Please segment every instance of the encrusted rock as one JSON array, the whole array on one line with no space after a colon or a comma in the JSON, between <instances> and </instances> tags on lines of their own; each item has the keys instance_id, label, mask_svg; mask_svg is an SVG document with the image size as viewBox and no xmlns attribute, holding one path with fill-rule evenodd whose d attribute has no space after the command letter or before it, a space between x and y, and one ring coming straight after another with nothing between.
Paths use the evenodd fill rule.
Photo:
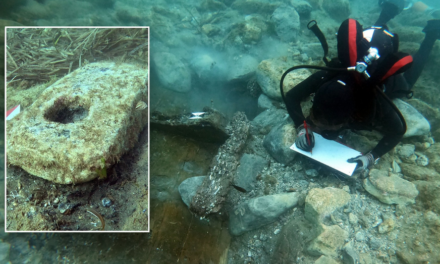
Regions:
<instances>
[{"instance_id":1,"label":"encrusted rock","mask_svg":"<svg viewBox=\"0 0 440 264\"><path fill-rule=\"evenodd\" d=\"M152 54L152 62L154 66L157 75L160 82L165 88L179 92L187 92L191 90L191 74L188 67L178 58L174 54L166 52L160 52Z\"/></svg>"},{"instance_id":2,"label":"encrusted rock","mask_svg":"<svg viewBox=\"0 0 440 264\"><path fill-rule=\"evenodd\" d=\"M86 182L96 178L100 175L97 171L112 165L136 143L140 132L148 122L148 116L145 111L139 111L134 108L139 101L147 101L147 90L146 83L148 70L137 65L122 63L100 62L89 64L75 71L59 80L44 90L35 102L14 119L8 122L8 136L7 147L9 164L20 166L29 173L53 182L65 184Z\"/></svg>"},{"instance_id":3,"label":"encrusted rock","mask_svg":"<svg viewBox=\"0 0 440 264\"><path fill-rule=\"evenodd\" d=\"M228 74L228 81L243 80L248 80L255 75L255 72L258 66L259 62L257 59L249 55L244 54L240 57L232 64Z\"/></svg>"},{"instance_id":4,"label":"encrusted rock","mask_svg":"<svg viewBox=\"0 0 440 264\"><path fill-rule=\"evenodd\" d=\"M391 218L387 218L389 219L386 219L380 224L378 228L378 232L382 234L385 233L391 232L395 227L395 223L393 219Z\"/></svg>"},{"instance_id":5,"label":"encrusted rock","mask_svg":"<svg viewBox=\"0 0 440 264\"><path fill-rule=\"evenodd\" d=\"M422 135L426 135L430 133L431 128L430 124L426 118L412 106L405 102L400 99L393 99L393 102L402 114L404 118L407 125L407 130L405 134L404 133L404 138L413 136Z\"/></svg>"},{"instance_id":6,"label":"encrusted rock","mask_svg":"<svg viewBox=\"0 0 440 264\"><path fill-rule=\"evenodd\" d=\"M293 6L300 16L301 19L304 19L309 17L312 10L312 6L306 1L291 0L291 5Z\"/></svg>"},{"instance_id":7,"label":"encrusted rock","mask_svg":"<svg viewBox=\"0 0 440 264\"><path fill-rule=\"evenodd\" d=\"M345 244L343 250L343 255L342 253L343 259L343 263L346 264L356 264L360 263L360 259L359 254L353 247L353 243L352 242L348 242L350 243Z\"/></svg>"},{"instance_id":8,"label":"encrusted rock","mask_svg":"<svg viewBox=\"0 0 440 264\"><path fill-rule=\"evenodd\" d=\"M220 210L225 200L230 186L239 164L238 159L245 144L249 131L250 124L243 112L237 112L233 117L230 124L226 128L226 132L231 135L220 148L218 153L214 158L208 175L198 189L196 194L193 198L190 205L190 210L200 216L204 217L211 213L215 213Z\"/></svg>"},{"instance_id":9,"label":"encrusted rock","mask_svg":"<svg viewBox=\"0 0 440 264\"><path fill-rule=\"evenodd\" d=\"M197 177L192 177L185 180L179 185L178 190L183 202L189 207L192 199L196 193L198 188L202 183L206 177L207 176L195 176Z\"/></svg>"},{"instance_id":10,"label":"encrusted rock","mask_svg":"<svg viewBox=\"0 0 440 264\"><path fill-rule=\"evenodd\" d=\"M351 199L351 195L341 189L329 187L322 189L315 188L309 191L305 201L305 218L314 223L319 223L323 221L323 219L331 214L335 211L347 205Z\"/></svg>"},{"instance_id":11,"label":"encrusted rock","mask_svg":"<svg viewBox=\"0 0 440 264\"><path fill-rule=\"evenodd\" d=\"M388 176L388 172L375 169L370 171L368 178L364 179L363 183L365 190L377 198L382 202L388 204L402 204L415 203L415 199L418 194L418 192L414 184L399 177L395 175Z\"/></svg>"},{"instance_id":12,"label":"encrusted rock","mask_svg":"<svg viewBox=\"0 0 440 264\"><path fill-rule=\"evenodd\" d=\"M313 256L319 256L324 255L333 257L337 257L339 255L338 252L344 245L345 241L348 237L348 232L336 225L328 226L321 224L319 228L323 230L320 235L311 242L307 249L308 253Z\"/></svg>"},{"instance_id":13,"label":"encrusted rock","mask_svg":"<svg viewBox=\"0 0 440 264\"><path fill-rule=\"evenodd\" d=\"M288 123L286 124L281 124L273 128L268 135L265 136L263 143L263 145L268 152L276 161L280 163L287 164L294 160L295 155L296 157L296 152L290 149L294 142L296 137L296 130L294 127L293 123Z\"/></svg>"},{"instance_id":14,"label":"encrusted rock","mask_svg":"<svg viewBox=\"0 0 440 264\"><path fill-rule=\"evenodd\" d=\"M275 58L262 61L259 65L256 72L257 81L260 86L262 90L269 98L280 101L281 100L280 87L280 80L282 75L287 69L291 67L291 64L288 63L280 58ZM286 93L295 86L310 76L311 74L308 70L304 69L300 69L292 72L288 74L285 78L283 83L284 87L284 93Z\"/></svg>"},{"instance_id":15,"label":"encrusted rock","mask_svg":"<svg viewBox=\"0 0 440 264\"><path fill-rule=\"evenodd\" d=\"M275 126L278 125L283 122L284 118L286 117L287 113L286 111L282 109L277 109L271 108L264 111L254 118L251 123L259 132L262 132L267 131L266 134Z\"/></svg>"},{"instance_id":16,"label":"encrusted rock","mask_svg":"<svg viewBox=\"0 0 440 264\"><path fill-rule=\"evenodd\" d=\"M276 221L279 216L288 210L296 206L300 197L299 193L294 192L292 193L278 194L259 197L247 201L235 207L231 213L230 211L230 216L229 225L231 234L235 235L239 235L251 230L256 229L270 223Z\"/></svg>"},{"instance_id":17,"label":"encrusted rock","mask_svg":"<svg viewBox=\"0 0 440 264\"><path fill-rule=\"evenodd\" d=\"M424 167L421 167L414 164L408 164L402 163L401 166L402 172L405 178L411 180L420 180L435 181L440 180L440 174L436 171L432 169Z\"/></svg>"},{"instance_id":18,"label":"encrusted rock","mask_svg":"<svg viewBox=\"0 0 440 264\"><path fill-rule=\"evenodd\" d=\"M258 99L258 105L259 109L265 110L273 108L274 106L271 100L264 94L260 94L259 98Z\"/></svg>"}]
</instances>

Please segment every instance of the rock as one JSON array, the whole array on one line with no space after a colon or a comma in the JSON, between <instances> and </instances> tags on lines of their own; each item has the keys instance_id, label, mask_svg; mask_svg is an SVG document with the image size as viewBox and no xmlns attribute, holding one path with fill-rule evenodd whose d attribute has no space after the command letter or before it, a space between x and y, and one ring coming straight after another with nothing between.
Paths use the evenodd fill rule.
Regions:
<instances>
[{"instance_id":1,"label":"rock","mask_svg":"<svg viewBox=\"0 0 440 264\"><path fill-rule=\"evenodd\" d=\"M346 192L341 189L329 187L322 189L315 188L309 191L305 201L305 218L312 222L316 224L321 223L324 219L335 211L345 206L350 202L351 196Z\"/></svg>"},{"instance_id":2,"label":"rock","mask_svg":"<svg viewBox=\"0 0 440 264\"><path fill-rule=\"evenodd\" d=\"M201 29L202 29L202 32L209 37L215 36L221 32L221 30L218 26L211 24L204 24Z\"/></svg>"},{"instance_id":3,"label":"rock","mask_svg":"<svg viewBox=\"0 0 440 264\"><path fill-rule=\"evenodd\" d=\"M393 99L393 102L402 114L406 122L407 126L407 130L405 134L404 133L404 138L420 135L429 135L431 128L430 124L422 114L409 104L405 102L400 99Z\"/></svg>"},{"instance_id":4,"label":"rock","mask_svg":"<svg viewBox=\"0 0 440 264\"><path fill-rule=\"evenodd\" d=\"M53 182L64 184L87 182L98 177L105 177L105 170L118 161L120 157L137 143L138 135L148 122L148 116L146 110L136 110L135 106L140 101L148 101L146 84L148 69L127 63L100 62L89 64L75 71L59 80L44 90L32 105L26 108L19 116L8 122L8 139L7 143L8 159L8 164L18 166L22 168L31 174ZM98 171L104 170L100 175Z\"/></svg>"},{"instance_id":5,"label":"rock","mask_svg":"<svg viewBox=\"0 0 440 264\"><path fill-rule=\"evenodd\" d=\"M418 166L412 164L408 164L402 163L401 166L402 172L405 178L412 181L417 180L436 181L440 180L440 174L436 171L432 169L428 168L422 168Z\"/></svg>"},{"instance_id":6,"label":"rock","mask_svg":"<svg viewBox=\"0 0 440 264\"><path fill-rule=\"evenodd\" d=\"M260 86L262 90L269 98L280 101L281 100L280 87L280 80L282 75L291 65L279 58L263 60L258 66L256 73L257 82ZM309 71L305 69L300 69L292 72L288 74L285 78L283 83L284 87L284 93L286 93L291 89L311 75Z\"/></svg>"},{"instance_id":7,"label":"rock","mask_svg":"<svg viewBox=\"0 0 440 264\"><path fill-rule=\"evenodd\" d=\"M256 58L246 54L242 56L236 61L231 65L228 75L228 81L243 80L245 81L248 80L255 75L255 72L257 68L259 63Z\"/></svg>"},{"instance_id":8,"label":"rock","mask_svg":"<svg viewBox=\"0 0 440 264\"><path fill-rule=\"evenodd\" d=\"M363 180L363 184L366 191L377 198L382 202L388 204L402 204L415 203L415 199L418 194L418 192L414 184L399 177L395 175L388 176L388 172L374 169L369 172L369 177Z\"/></svg>"},{"instance_id":9,"label":"rock","mask_svg":"<svg viewBox=\"0 0 440 264\"><path fill-rule=\"evenodd\" d=\"M235 207L230 214L229 228L232 235L240 235L248 231L256 229L273 222L276 221L279 216L287 211L297 205L300 195L299 193L294 192L292 193L270 195L251 199Z\"/></svg>"},{"instance_id":10,"label":"rock","mask_svg":"<svg viewBox=\"0 0 440 264\"><path fill-rule=\"evenodd\" d=\"M187 205L188 209L189 208L191 201L195 194L196 194L197 190L202 183L206 177L207 176L195 176L197 177L192 177L185 180L179 185L178 190L183 202Z\"/></svg>"},{"instance_id":11,"label":"rock","mask_svg":"<svg viewBox=\"0 0 440 264\"><path fill-rule=\"evenodd\" d=\"M424 152L427 156L429 159L429 166L434 169L438 172L440 172L440 145L439 143L435 143L428 149Z\"/></svg>"},{"instance_id":12,"label":"rock","mask_svg":"<svg viewBox=\"0 0 440 264\"><path fill-rule=\"evenodd\" d=\"M404 161L412 160L412 158L415 154L415 145L409 144L405 144L398 146L396 149L397 155Z\"/></svg>"},{"instance_id":13,"label":"rock","mask_svg":"<svg viewBox=\"0 0 440 264\"><path fill-rule=\"evenodd\" d=\"M357 253L353 247L353 243L351 242L350 242L346 244L345 243L342 254L343 258L343 263L346 264L356 264L360 263L360 258L358 252Z\"/></svg>"},{"instance_id":14,"label":"rock","mask_svg":"<svg viewBox=\"0 0 440 264\"><path fill-rule=\"evenodd\" d=\"M440 128L440 110L436 107L434 107L419 99L413 98L405 102L409 103L412 106L424 116L429 122L430 123L433 130ZM423 33L421 32L420 32L419 28L416 27L418 33ZM401 36L399 33L399 38L401 41L400 36ZM397 31L395 32L399 32L401 31Z\"/></svg>"},{"instance_id":15,"label":"rock","mask_svg":"<svg viewBox=\"0 0 440 264\"><path fill-rule=\"evenodd\" d=\"M399 173L401 172L401 168L395 160L393 160L392 164L392 168L394 173Z\"/></svg>"},{"instance_id":16,"label":"rock","mask_svg":"<svg viewBox=\"0 0 440 264\"><path fill-rule=\"evenodd\" d=\"M243 154L240 160L240 164L237 170L236 178L235 179L234 184L248 191L252 190L252 186L256 180L257 175L262 171L262 169L268 165L268 161L261 157L256 155L250 154Z\"/></svg>"},{"instance_id":17,"label":"rock","mask_svg":"<svg viewBox=\"0 0 440 264\"><path fill-rule=\"evenodd\" d=\"M150 122L152 128L177 134L197 140L211 143L222 144L230 137L226 131L227 121L225 116L219 112L210 108L206 107L202 109L205 114L198 119L191 119L191 113L187 113L178 116L172 115L167 115L157 111L151 113Z\"/></svg>"},{"instance_id":18,"label":"rock","mask_svg":"<svg viewBox=\"0 0 440 264\"><path fill-rule=\"evenodd\" d=\"M419 167L420 166L424 167L428 165L429 164L429 160L427 156L420 153L416 153L417 156L416 163Z\"/></svg>"},{"instance_id":19,"label":"rock","mask_svg":"<svg viewBox=\"0 0 440 264\"><path fill-rule=\"evenodd\" d=\"M258 108L264 110L270 109L274 108L274 106L271 100L265 95L261 93L258 99Z\"/></svg>"},{"instance_id":20,"label":"rock","mask_svg":"<svg viewBox=\"0 0 440 264\"><path fill-rule=\"evenodd\" d=\"M276 3L273 4L267 1L257 0L236 0L231 6L232 9L240 11L241 13L248 14L256 14L269 15L273 13L274 11L279 5L280 4Z\"/></svg>"},{"instance_id":21,"label":"rock","mask_svg":"<svg viewBox=\"0 0 440 264\"><path fill-rule=\"evenodd\" d=\"M387 233L391 232L395 227L395 223L393 219L391 218L387 218L389 219L385 219L380 225L379 224L378 231L380 234Z\"/></svg>"},{"instance_id":22,"label":"rock","mask_svg":"<svg viewBox=\"0 0 440 264\"><path fill-rule=\"evenodd\" d=\"M339 262L338 262L332 258L324 255L321 256L321 257L314 262L314 264L339 264Z\"/></svg>"},{"instance_id":23,"label":"rock","mask_svg":"<svg viewBox=\"0 0 440 264\"><path fill-rule=\"evenodd\" d=\"M422 202L425 208L434 212L438 214L440 214L440 192L438 191L440 188L440 181L415 181L414 184L416 185L419 192L419 196L417 198L418 201Z\"/></svg>"},{"instance_id":24,"label":"rock","mask_svg":"<svg viewBox=\"0 0 440 264\"><path fill-rule=\"evenodd\" d=\"M296 137L296 130L294 127L293 123L289 123L285 124L281 124L273 128L265 137L263 141L263 146L268 152L276 161L280 163L287 164L293 161L294 157L296 156L296 152L290 149L294 142Z\"/></svg>"},{"instance_id":25,"label":"rock","mask_svg":"<svg viewBox=\"0 0 440 264\"><path fill-rule=\"evenodd\" d=\"M301 19L304 19L309 18L310 14L312 10L312 6L306 1L291 0L291 4L295 9L300 16Z\"/></svg>"},{"instance_id":26,"label":"rock","mask_svg":"<svg viewBox=\"0 0 440 264\"><path fill-rule=\"evenodd\" d=\"M322 7L332 18L339 22L341 22L346 19L349 18L351 12L350 9L350 4L348 0L334 0L330 1L323 1Z\"/></svg>"},{"instance_id":27,"label":"rock","mask_svg":"<svg viewBox=\"0 0 440 264\"><path fill-rule=\"evenodd\" d=\"M319 174L317 170L315 169L309 169L305 171L306 175L310 176L311 177L317 177Z\"/></svg>"},{"instance_id":28,"label":"rock","mask_svg":"<svg viewBox=\"0 0 440 264\"><path fill-rule=\"evenodd\" d=\"M286 111L282 109L277 109L271 108L261 113L257 116L254 119L251 123L256 129L261 130L267 134L274 126L278 125L283 122L286 117L287 113Z\"/></svg>"},{"instance_id":29,"label":"rock","mask_svg":"<svg viewBox=\"0 0 440 264\"><path fill-rule=\"evenodd\" d=\"M187 92L191 90L191 74L188 67L178 58L174 54L166 52L160 52L152 54L152 62L154 66L157 75L160 82L165 88L178 92Z\"/></svg>"},{"instance_id":30,"label":"rock","mask_svg":"<svg viewBox=\"0 0 440 264\"><path fill-rule=\"evenodd\" d=\"M293 42L297 40L299 29L300 31L300 18L297 12L293 7L285 5L280 5L274 12L271 17L271 18L275 25L275 30L277 34L280 39L286 42Z\"/></svg>"},{"instance_id":31,"label":"rock","mask_svg":"<svg viewBox=\"0 0 440 264\"><path fill-rule=\"evenodd\" d=\"M324 255L334 257L338 257L338 250L340 250L344 244L346 239L348 238L348 232L336 225L331 226L327 226L320 223L320 229L324 230L320 235L311 242L307 249L308 253L313 256L319 256Z\"/></svg>"},{"instance_id":32,"label":"rock","mask_svg":"<svg viewBox=\"0 0 440 264\"><path fill-rule=\"evenodd\" d=\"M351 213L349 213L349 216L348 214L350 224L355 225L358 223L358 218L355 214Z\"/></svg>"},{"instance_id":33,"label":"rock","mask_svg":"<svg viewBox=\"0 0 440 264\"><path fill-rule=\"evenodd\" d=\"M365 241L365 234L362 232L360 231L355 234L356 241L362 242Z\"/></svg>"},{"instance_id":34,"label":"rock","mask_svg":"<svg viewBox=\"0 0 440 264\"><path fill-rule=\"evenodd\" d=\"M208 82L214 79L218 76L219 72L216 60L209 54L203 53L196 56L192 59L190 64L192 69L196 73L198 77L204 81Z\"/></svg>"}]
</instances>

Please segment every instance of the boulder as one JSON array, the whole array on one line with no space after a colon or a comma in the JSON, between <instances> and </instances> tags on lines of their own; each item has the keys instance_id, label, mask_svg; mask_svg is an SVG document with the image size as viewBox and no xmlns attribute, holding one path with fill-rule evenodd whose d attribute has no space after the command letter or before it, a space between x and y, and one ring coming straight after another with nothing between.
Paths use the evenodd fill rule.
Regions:
<instances>
[{"instance_id":1,"label":"boulder","mask_svg":"<svg viewBox=\"0 0 440 264\"><path fill-rule=\"evenodd\" d=\"M161 52L152 54L152 62L154 66L157 76L160 82L165 88L178 92L187 92L191 90L191 74L189 68L178 58L174 54L166 52Z\"/></svg>"},{"instance_id":2,"label":"boulder","mask_svg":"<svg viewBox=\"0 0 440 264\"><path fill-rule=\"evenodd\" d=\"M412 106L405 102L400 99L393 99L393 102L402 114L406 122L407 126L407 130L405 134L404 133L404 138L413 136L417 136L428 135L430 132L431 128L430 124L426 118Z\"/></svg>"},{"instance_id":3,"label":"boulder","mask_svg":"<svg viewBox=\"0 0 440 264\"><path fill-rule=\"evenodd\" d=\"M260 94L259 98L258 99L258 108L264 110L270 109L274 108L274 106L271 100L264 94ZM262 119L261 121L263 121Z\"/></svg>"},{"instance_id":4,"label":"boulder","mask_svg":"<svg viewBox=\"0 0 440 264\"><path fill-rule=\"evenodd\" d=\"M435 170L429 168L417 166L412 164L400 163L400 167L405 178L412 181L417 180L435 181L439 181L440 179L440 174Z\"/></svg>"},{"instance_id":5,"label":"boulder","mask_svg":"<svg viewBox=\"0 0 440 264\"><path fill-rule=\"evenodd\" d=\"M237 170L236 178L235 179L234 184L248 191L252 190L252 186L256 180L257 175L262 171L262 169L268 165L268 161L265 159L259 156L251 154L243 154L240 160L240 164Z\"/></svg>"},{"instance_id":6,"label":"boulder","mask_svg":"<svg viewBox=\"0 0 440 264\"><path fill-rule=\"evenodd\" d=\"M296 137L296 130L294 127L293 123L289 123L276 126L266 135L263 141L263 146L267 151L277 162L285 164L292 162L296 155L296 152L290 149L295 141Z\"/></svg>"},{"instance_id":7,"label":"boulder","mask_svg":"<svg viewBox=\"0 0 440 264\"><path fill-rule=\"evenodd\" d=\"M259 63L257 59L252 56L246 54L242 56L236 61L231 65L228 75L228 81L243 80L245 81L248 80L254 76Z\"/></svg>"},{"instance_id":8,"label":"boulder","mask_svg":"<svg viewBox=\"0 0 440 264\"><path fill-rule=\"evenodd\" d=\"M319 228L323 230L319 236L310 242L309 247L308 245L307 251L310 255L315 256L319 256L324 255L336 258L339 255L338 252L344 245L345 241L348 237L348 232L336 225L331 226L327 226L322 224L321 223Z\"/></svg>"},{"instance_id":9,"label":"boulder","mask_svg":"<svg viewBox=\"0 0 440 264\"><path fill-rule=\"evenodd\" d=\"M280 39L286 42L292 42L296 41L298 37L298 33L300 29L300 18L297 12L293 7L286 5L281 5L275 10L271 17L271 18L275 25L275 30L277 34Z\"/></svg>"},{"instance_id":10,"label":"boulder","mask_svg":"<svg viewBox=\"0 0 440 264\"><path fill-rule=\"evenodd\" d=\"M254 119L251 123L251 125L255 127L256 129L261 130L263 130L259 132L265 132L266 135L274 126L275 126L282 123L286 117L287 113L284 109L279 109L271 108L265 111L264 111L254 118Z\"/></svg>"},{"instance_id":11,"label":"boulder","mask_svg":"<svg viewBox=\"0 0 440 264\"><path fill-rule=\"evenodd\" d=\"M273 222L277 220L280 215L297 205L300 195L299 193L294 192L292 193L278 194L259 197L257 198L251 199L235 207L230 214L229 226L231 234L237 236L242 234L248 231L256 229Z\"/></svg>"},{"instance_id":12,"label":"boulder","mask_svg":"<svg viewBox=\"0 0 440 264\"><path fill-rule=\"evenodd\" d=\"M323 219L335 211L346 206L350 202L351 198L350 194L341 189L329 187L323 189L315 188L309 191L305 201L305 218L313 223L317 224L322 223Z\"/></svg>"},{"instance_id":13,"label":"boulder","mask_svg":"<svg viewBox=\"0 0 440 264\"><path fill-rule=\"evenodd\" d=\"M275 58L262 61L258 66L256 73L257 81L265 95L272 99L280 101L281 100L280 85L280 80L282 75L286 70L293 66L280 58ZM283 84L285 94L291 89L311 75L309 71L305 69L299 69L289 73L285 78Z\"/></svg>"},{"instance_id":14,"label":"boulder","mask_svg":"<svg viewBox=\"0 0 440 264\"><path fill-rule=\"evenodd\" d=\"M198 188L202 183L204 180L206 176L195 176L197 177L192 177L185 180L179 185L178 190L181 196L182 200L187 206L189 208L192 199L196 193Z\"/></svg>"},{"instance_id":15,"label":"boulder","mask_svg":"<svg viewBox=\"0 0 440 264\"><path fill-rule=\"evenodd\" d=\"M291 4L295 9L300 16L301 19L304 19L309 18L310 14L312 10L312 6L306 1L291 0Z\"/></svg>"},{"instance_id":16,"label":"boulder","mask_svg":"<svg viewBox=\"0 0 440 264\"><path fill-rule=\"evenodd\" d=\"M419 193L416 188L414 184L399 177L395 175L388 176L388 172L374 169L369 172L369 177L363 180L363 184L366 191L377 198L382 202L388 204L399 204L403 205L411 203L415 203L415 199Z\"/></svg>"},{"instance_id":17,"label":"boulder","mask_svg":"<svg viewBox=\"0 0 440 264\"><path fill-rule=\"evenodd\" d=\"M219 70L218 71L217 63L213 56L209 55L211 54L202 53L192 58L190 65L192 69L197 75L199 78L205 81L209 81L215 78L218 74Z\"/></svg>"},{"instance_id":18,"label":"boulder","mask_svg":"<svg viewBox=\"0 0 440 264\"><path fill-rule=\"evenodd\" d=\"M22 168L31 174L53 182L65 184L86 182L99 177L107 177L101 171L117 162L123 154L133 147L137 143L138 135L148 122L148 110L141 108L136 107L141 101L148 102L146 84L148 69L135 65L124 63L100 62L89 64L73 72L59 80L44 90L33 104L8 123L8 139L7 143L8 163Z\"/></svg>"}]
</instances>

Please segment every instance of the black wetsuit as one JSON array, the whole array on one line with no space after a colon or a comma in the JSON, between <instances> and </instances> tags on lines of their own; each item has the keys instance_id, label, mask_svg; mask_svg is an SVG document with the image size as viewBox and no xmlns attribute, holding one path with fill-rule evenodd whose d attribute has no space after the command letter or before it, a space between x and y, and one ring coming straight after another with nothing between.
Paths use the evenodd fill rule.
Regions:
<instances>
[{"instance_id":1,"label":"black wetsuit","mask_svg":"<svg viewBox=\"0 0 440 264\"><path fill-rule=\"evenodd\" d=\"M369 116L365 115L361 121L351 118L343 129L366 130L376 130L383 134L384 136L372 151L375 158L380 157L395 147L400 141L406 131L406 124L402 122L399 114L391 104L381 96L376 96L371 107ZM426 34L418 52L413 57L413 66L403 74L399 74L388 78L384 85L384 92L391 97L394 98L404 94L396 91L407 91L411 89L419 77L423 68L427 61L438 36ZM327 72L320 71L312 75L285 94L286 106L289 114L297 127L301 125L305 119L300 104L302 100L311 94L316 92L320 87L338 76ZM359 103L354 106L359 108ZM360 111L366 109L356 109Z\"/></svg>"}]
</instances>

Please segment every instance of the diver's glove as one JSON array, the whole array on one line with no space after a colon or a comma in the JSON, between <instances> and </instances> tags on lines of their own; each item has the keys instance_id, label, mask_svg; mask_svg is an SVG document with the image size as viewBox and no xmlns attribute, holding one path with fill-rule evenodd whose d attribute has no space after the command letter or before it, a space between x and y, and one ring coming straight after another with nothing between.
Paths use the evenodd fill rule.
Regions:
<instances>
[{"instance_id":1,"label":"diver's glove","mask_svg":"<svg viewBox=\"0 0 440 264\"><path fill-rule=\"evenodd\" d=\"M370 151L369 153L352 158L348 159L347 162L352 163L358 163L358 164L355 171L353 172L361 172L366 171L371 169L375 163L375 159L372 153Z\"/></svg>"},{"instance_id":2,"label":"diver's glove","mask_svg":"<svg viewBox=\"0 0 440 264\"><path fill-rule=\"evenodd\" d=\"M305 151L311 151L315 145L315 141L313 133L308 124L307 127L308 137L310 141L310 144L309 144L306 133L306 129L305 129L303 124L301 124L297 129L297 131L299 131L296 138L295 143L298 148Z\"/></svg>"}]
</instances>

